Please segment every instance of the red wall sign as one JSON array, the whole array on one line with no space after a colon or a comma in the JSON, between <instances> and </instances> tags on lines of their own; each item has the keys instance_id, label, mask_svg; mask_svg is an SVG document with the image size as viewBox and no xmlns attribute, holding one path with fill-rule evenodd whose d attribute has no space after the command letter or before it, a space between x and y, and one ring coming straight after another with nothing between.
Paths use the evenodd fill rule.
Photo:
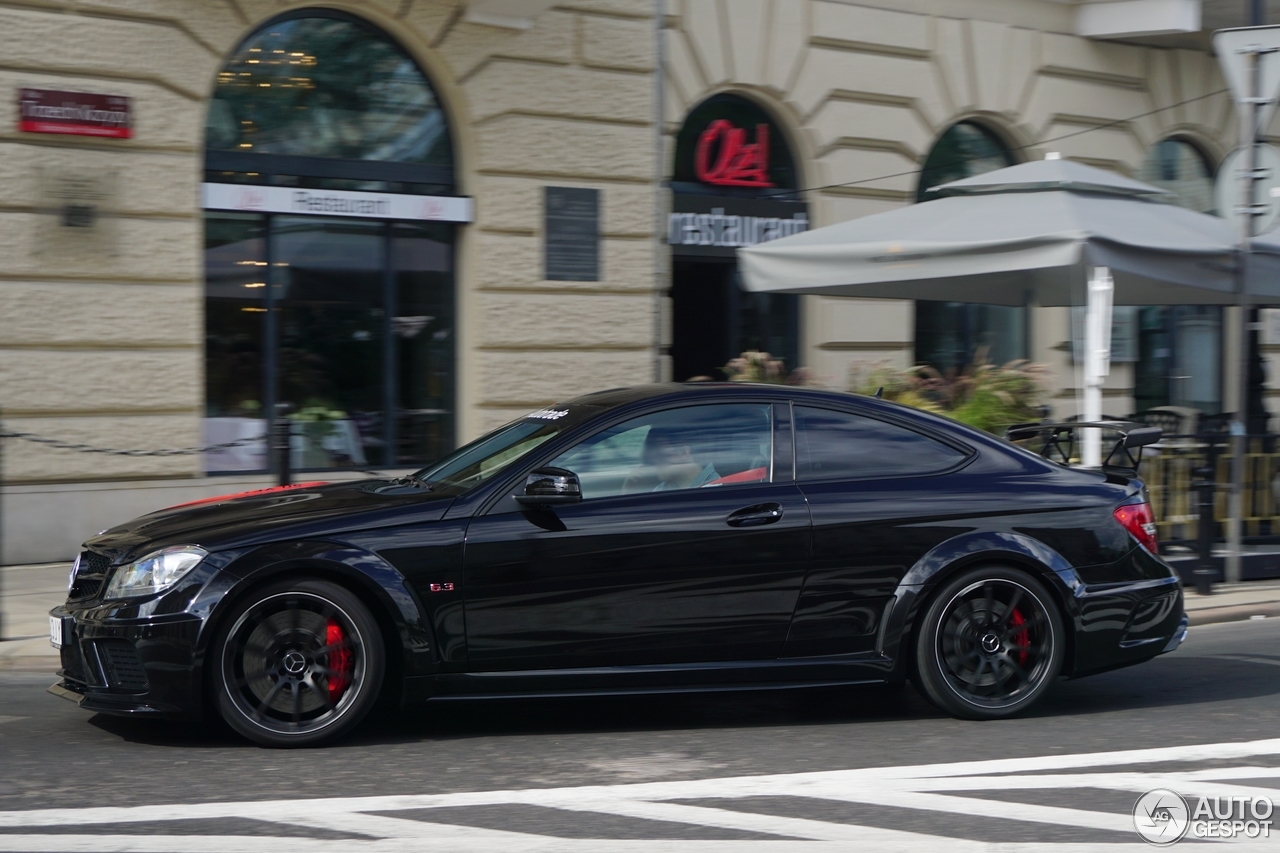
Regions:
<instances>
[{"instance_id":1,"label":"red wall sign","mask_svg":"<svg viewBox=\"0 0 1280 853\"><path fill-rule=\"evenodd\" d=\"M117 138L132 138L131 97L27 88L19 89L19 116L18 129L22 132L64 134Z\"/></svg>"},{"instance_id":2,"label":"red wall sign","mask_svg":"<svg viewBox=\"0 0 1280 853\"><path fill-rule=\"evenodd\" d=\"M774 187L768 176L769 150L769 130L766 124L757 124L755 143L747 143L747 131L734 125L726 119L720 119L711 123L700 136L696 147L695 168L697 178L702 182L723 186Z\"/></svg>"}]
</instances>

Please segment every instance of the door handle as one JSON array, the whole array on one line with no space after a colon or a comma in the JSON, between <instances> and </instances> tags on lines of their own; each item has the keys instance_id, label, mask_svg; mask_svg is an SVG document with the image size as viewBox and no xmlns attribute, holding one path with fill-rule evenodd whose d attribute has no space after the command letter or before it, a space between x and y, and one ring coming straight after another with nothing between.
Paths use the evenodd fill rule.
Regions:
<instances>
[{"instance_id":1,"label":"door handle","mask_svg":"<svg viewBox=\"0 0 1280 853\"><path fill-rule=\"evenodd\" d=\"M727 525L735 527L746 527L759 526L774 523L783 518L783 510L780 504L771 502L742 508L730 514L726 520Z\"/></svg>"}]
</instances>

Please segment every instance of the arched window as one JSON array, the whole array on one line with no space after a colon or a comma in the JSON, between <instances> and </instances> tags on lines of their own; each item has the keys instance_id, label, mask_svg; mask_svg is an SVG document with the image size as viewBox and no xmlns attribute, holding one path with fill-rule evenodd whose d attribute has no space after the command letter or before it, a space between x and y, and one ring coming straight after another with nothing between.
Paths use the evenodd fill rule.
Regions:
<instances>
[{"instance_id":1,"label":"arched window","mask_svg":"<svg viewBox=\"0 0 1280 853\"><path fill-rule=\"evenodd\" d=\"M1180 138L1170 138L1160 142L1150 150L1137 177L1142 181L1170 191L1175 195L1177 204L1192 210L1205 213L1215 213L1214 190L1215 170L1204 153L1192 143Z\"/></svg>"},{"instance_id":2,"label":"arched window","mask_svg":"<svg viewBox=\"0 0 1280 853\"><path fill-rule=\"evenodd\" d=\"M961 121L948 128L930 150L922 169L916 195L916 201L925 201L927 191L932 187L1013 165L1018 162L1013 153L995 134L980 124L969 121Z\"/></svg>"},{"instance_id":3,"label":"arched window","mask_svg":"<svg viewBox=\"0 0 1280 853\"><path fill-rule=\"evenodd\" d=\"M431 461L452 449L454 416L454 223L468 220L470 207L454 195L453 153L446 114L424 72L394 40L358 17L331 10L301 10L281 16L249 35L218 72L208 110L205 160L206 442L215 443L263 437L270 414L286 403L293 417L293 468L309 469L412 466ZM207 470L261 470L268 467L264 441L208 454Z\"/></svg>"},{"instance_id":4,"label":"arched window","mask_svg":"<svg viewBox=\"0 0 1280 853\"><path fill-rule=\"evenodd\" d=\"M396 44L361 20L313 9L303 16L280 19L246 38L219 73L208 113L206 145L210 151L397 162L452 167L452 154L446 118L433 89L414 61Z\"/></svg>"},{"instance_id":5,"label":"arched window","mask_svg":"<svg viewBox=\"0 0 1280 853\"><path fill-rule=\"evenodd\" d=\"M916 302L915 327L915 357L917 362L927 364L941 371L957 371L980 358L1000 365L1027 356L1027 312L1025 308L974 304L960 301L950 302L920 300ZM961 121L948 128L931 148L922 169L916 195L917 202L926 201L928 188L1013 165L1018 162L1012 150L992 132L977 122Z\"/></svg>"}]
</instances>

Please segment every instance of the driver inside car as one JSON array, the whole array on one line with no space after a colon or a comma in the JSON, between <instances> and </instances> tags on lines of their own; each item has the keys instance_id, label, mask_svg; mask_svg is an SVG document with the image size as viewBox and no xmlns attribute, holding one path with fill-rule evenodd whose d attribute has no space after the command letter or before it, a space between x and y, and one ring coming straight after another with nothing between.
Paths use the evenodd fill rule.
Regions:
<instances>
[{"instance_id":1,"label":"driver inside car","mask_svg":"<svg viewBox=\"0 0 1280 853\"><path fill-rule=\"evenodd\" d=\"M658 480L651 490L656 491L696 488L716 480L720 477L713 464L699 462L685 431L670 427L653 427L646 436L641 461Z\"/></svg>"}]
</instances>

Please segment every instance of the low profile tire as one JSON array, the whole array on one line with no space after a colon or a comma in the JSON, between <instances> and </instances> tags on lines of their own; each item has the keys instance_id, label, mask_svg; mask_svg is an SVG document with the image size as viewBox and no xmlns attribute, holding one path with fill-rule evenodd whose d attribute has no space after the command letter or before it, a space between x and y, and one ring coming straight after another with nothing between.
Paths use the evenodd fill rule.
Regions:
<instances>
[{"instance_id":1,"label":"low profile tire","mask_svg":"<svg viewBox=\"0 0 1280 853\"><path fill-rule=\"evenodd\" d=\"M256 592L232 613L216 640L212 655L215 703L221 716L236 732L259 744L271 747L312 746L341 736L356 726L375 704L381 689L385 669L383 639L374 618L356 596L337 584L315 580L295 580L276 583Z\"/></svg>"},{"instance_id":2,"label":"low profile tire","mask_svg":"<svg viewBox=\"0 0 1280 853\"><path fill-rule=\"evenodd\" d=\"M1024 572L998 567L968 569L944 584L923 615L916 645L916 674L918 686L936 706L956 716L969 719L997 719L1017 714L1032 705L1057 678L1064 657L1065 637L1063 623L1053 600L1043 584Z\"/></svg>"}]
</instances>

